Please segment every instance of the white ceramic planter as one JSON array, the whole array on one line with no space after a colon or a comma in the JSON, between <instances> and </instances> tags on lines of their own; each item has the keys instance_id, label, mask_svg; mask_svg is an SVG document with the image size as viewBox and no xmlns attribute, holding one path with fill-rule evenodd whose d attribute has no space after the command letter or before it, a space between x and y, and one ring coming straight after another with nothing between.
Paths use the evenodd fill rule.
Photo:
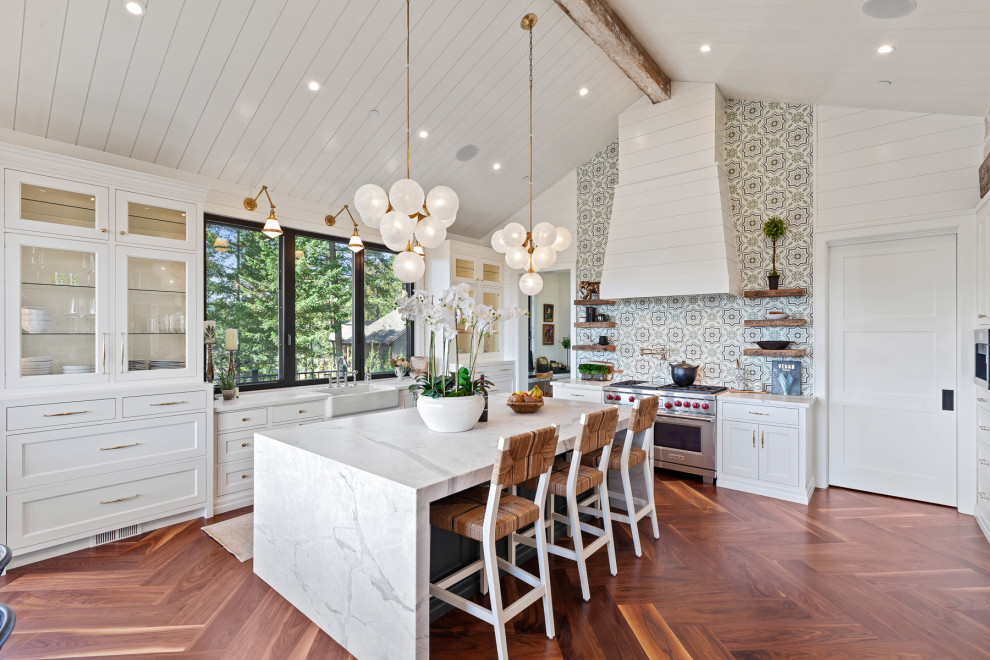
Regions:
<instances>
[{"instance_id":1,"label":"white ceramic planter","mask_svg":"<svg viewBox=\"0 0 990 660\"><path fill-rule=\"evenodd\" d=\"M430 430L443 433L456 432L461 432L469 430L477 423L484 407L484 400L482 396L434 398L419 395L417 405L417 409L424 423Z\"/></svg>"}]
</instances>

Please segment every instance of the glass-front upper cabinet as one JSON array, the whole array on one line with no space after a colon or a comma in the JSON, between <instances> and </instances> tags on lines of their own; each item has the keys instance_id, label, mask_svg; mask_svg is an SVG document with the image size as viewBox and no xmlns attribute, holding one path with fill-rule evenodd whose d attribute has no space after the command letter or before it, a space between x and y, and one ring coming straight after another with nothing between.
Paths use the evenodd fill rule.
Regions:
<instances>
[{"instance_id":1,"label":"glass-front upper cabinet","mask_svg":"<svg viewBox=\"0 0 990 660\"><path fill-rule=\"evenodd\" d=\"M453 281L495 286L502 285L502 263L470 256L463 256L453 255L451 259L452 277Z\"/></svg>"},{"instance_id":2,"label":"glass-front upper cabinet","mask_svg":"<svg viewBox=\"0 0 990 660\"><path fill-rule=\"evenodd\" d=\"M8 235L6 242L6 280L8 287L6 306L6 383L8 388L17 387L107 382L110 370L109 303L108 245L69 239Z\"/></svg>"},{"instance_id":3,"label":"glass-front upper cabinet","mask_svg":"<svg viewBox=\"0 0 990 660\"><path fill-rule=\"evenodd\" d=\"M115 192L116 206L116 220L117 242L123 244L150 245L195 250L200 238L193 235L197 226L195 220L197 211L194 204L119 190Z\"/></svg>"},{"instance_id":4,"label":"glass-front upper cabinet","mask_svg":"<svg viewBox=\"0 0 990 660\"><path fill-rule=\"evenodd\" d=\"M188 289L195 280L195 255L168 254L148 249L119 247L117 251L117 326L119 349L118 380L138 380L168 377L185 377L193 375L195 358L194 338L188 330L196 313L192 306L196 296Z\"/></svg>"},{"instance_id":5,"label":"glass-front upper cabinet","mask_svg":"<svg viewBox=\"0 0 990 660\"><path fill-rule=\"evenodd\" d=\"M8 228L101 240L107 240L110 232L109 207L109 190L104 187L96 186L30 173L8 170L5 175L5 223Z\"/></svg>"}]
</instances>

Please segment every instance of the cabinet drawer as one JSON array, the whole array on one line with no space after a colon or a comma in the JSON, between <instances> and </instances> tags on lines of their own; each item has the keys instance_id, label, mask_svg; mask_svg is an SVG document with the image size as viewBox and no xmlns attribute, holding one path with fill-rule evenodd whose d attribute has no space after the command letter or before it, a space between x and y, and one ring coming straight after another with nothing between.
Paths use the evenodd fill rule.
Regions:
<instances>
[{"instance_id":1,"label":"cabinet drawer","mask_svg":"<svg viewBox=\"0 0 990 660\"><path fill-rule=\"evenodd\" d=\"M981 408L977 408L977 417L978 421L977 434L978 440L990 447L990 412L987 411Z\"/></svg>"},{"instance_id":2,"label":"cabinet drawer","mask_svg":"<svg viewBox=\"0 0 990 660\"><path fill-rule=\"evenodd\" d=\"M206 414L182 415L152 423L148 421L134 421L32 433L12 434L7 437L7 474L9 490L59 483L69 480L179 460L199 458L206 455Z\"/></svg>"},{"instance_id":3,"label":"cabinet drawer","mask_svg":"<svg viewBox=\"0 0 990 660\"><path fill-rule=\"evenodd\" d=\"M218 436L217 445L217 463L228 463L246 459L252 459L254 450L254 431L242 431Z\"/></svg>"},{"instance_id":4,"label":"cabinet drawer","mask_svg":"<svg viewBox=\"0 0 990 660\"><path fill-rule=\"evenodd\" d=\"M205 391L192 391L157 395L135 396L122 397L122 416L126 418L159 414L199 411L206 409L207 400Z\"/></svg>"},{"instance_id":5,"label":"cabinet drawer","mask_svg":"<svg viewBox=\"0 0 990 660\"><path fill-rule=\"evenodd\" d=\"M506 378L495 378L489 379L493 389L492 392L495 393L510 394L514 391L513 388L514 381L510 378Z\"/></svg>"},{"instance_id":6,"label":"cabinet drawer","mask_svg":"<svg viewBox=\"0 0 990 660\"><path fill-rule=\"evenodd\" d=\"M249 490L253 488L253 459L240 461L236 463L223 464L218 467L217 481L216 486L217 494L221 496L241 491Z\"/></svg>"},{"instance_id":7,"label":"cabinet drawer","mask_svg":"<svg viewBox=\"0 0 990 660\"><path fill-rule=\"evenodd\" d=\"M978 462L978 490L977 505L981 505L990 511L990 448L981 445L979 447Z\"/></svg>"},{"instance_id":8,"label":"cabinet drawer","mask_svg":"<svg viewBox=\"0 0 990 660\"><path fill-rule=\"evenodd\" d=\"M217 417L217 431L221 433L225 432L266 426L268 422L268 408L255 408L221 413Z\"/></svg>"},{"instance_id":9,"label":"cabinet drawer","mask_svg":"<svg viewBox=\"0 0 990 660\"><path fill-rule=\"evenodd\" d=\"M722 418L735 420L796 426L799 424L799 411L795 408L788 408L772 406L765 406L731 402L719 402L719 414Z\"/></svg>"},{"instance_id":10,"label":"cabinet drawer","mask_svg":"<svg viewBox=\"0 0 990 660\"><path fill-rule=\"evenodd\" d=\"M154 515L205 504L206 461L201 460L165 466L148 467L66 483L35 491L7 495L7 516L8 544L15 549L61 539L78 538L143 519L151 519Z\"/></svg>"},{"instance_id":11,"label":"cabinet drawer","mask_svg":"<svg viewBox=\"0 0 990 660\"><path fill-rule=\"evenodd\" d=\"M982 389L978 389L977 400L977 404L978 408L986 411L990 414L990 391Z\"/></svg>"},{"instance_id":12,"label":"cabinet drawer","mask_svg":"<svg viewBox=\"0 0 990 660\"><path fill-rule=\"evenodd\" d=\"M116 402L114 398L101 399L22 406L12 406L7 409L7 430L12 431L60 426L72 424L83 424L116 419Z\"/></svg>"},{"instance_id":13,"label":"cabinet drawer","mask_svg":"<svg viewBox=\"0 0 990 660\"><path fill-rule=\"evenodd\" d=\"M573 388L559 386L554 389L553 398L559 399L583 401L597 403L603 402L603 393L597 390Z\"/></svg>"},{"instance_id":14,"label":"cabinet drawer","mask_svg":"<svg viewBox=\"0 0 990 660\"><path fill-rule=\"evenodd\" d=\"M326 405L325 400L320 400L316 401L308 401L303 403L274 406L271 408L272 420L272 425L278 425L316 418L322 418L325 414L325 409Z\"/></svg>"},{"instance_id":15,"label":"cabinet drawer","mask_svg":"<svg viewBox=\"0 0 990 660\"><path fill-rule=\"evenodd\" d=\"M486 378L495 379L501 377L510 377L514 375L515 369L515 363L511 362L495 363L482 365L478 365L476 369L479 374L484 374Z\"/></svg>"}]
</instances>

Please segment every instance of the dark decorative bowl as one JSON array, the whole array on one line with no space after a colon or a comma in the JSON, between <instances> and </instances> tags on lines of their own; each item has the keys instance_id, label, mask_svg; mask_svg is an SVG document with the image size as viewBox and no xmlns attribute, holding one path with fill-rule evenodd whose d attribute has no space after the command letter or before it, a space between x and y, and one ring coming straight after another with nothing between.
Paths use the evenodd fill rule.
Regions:
<instances>
[{"instance_id":1,"label":"dark decorative bowl","mask_svg":"<svg viewBox=\"0 0 990 660\"><path fill-rule=\"evenodd\" d=\"M541 408L543 407L544 403L542 398L536 402L522 403L515 403L511 402L507 403L508 407L518 414L529 414L537 412Z\"/></svg>"},{"instance_id":2,"label":"dark decorative bowl","mask_svg":"<svg viewBox=\"0 0 990 660\"><path fill-rule=\"evenodd\" d=\"M759 348L766 350L783 350L787 348L791 343L790 341L759 341L755 343L759 346Z\"/></svg>"}]
</instances>

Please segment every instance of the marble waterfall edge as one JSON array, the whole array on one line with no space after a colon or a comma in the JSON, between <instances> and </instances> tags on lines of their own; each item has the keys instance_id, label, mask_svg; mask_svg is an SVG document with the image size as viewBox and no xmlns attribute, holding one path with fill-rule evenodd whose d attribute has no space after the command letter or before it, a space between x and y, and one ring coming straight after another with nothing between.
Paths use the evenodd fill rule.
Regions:
<instances>
[{"instance_id":1,"label":"marble waterfall edge","mask_svg":"<svg viewBox=\"0 0 990 660\"><path fill-rule=\"evenodd\" d=\"M428 651L428 607L416 607L428 599L428 593L417 594L417 585L428 582L428 548L412 548L402 542L415 535L417 526L428 525L428 504L417 506L417 491L260 435L256 436L255 479L255 573L358 658L422 658ZM327 554L335 557L334 570L327 571Z\"/></svg>"}]
</instances>

